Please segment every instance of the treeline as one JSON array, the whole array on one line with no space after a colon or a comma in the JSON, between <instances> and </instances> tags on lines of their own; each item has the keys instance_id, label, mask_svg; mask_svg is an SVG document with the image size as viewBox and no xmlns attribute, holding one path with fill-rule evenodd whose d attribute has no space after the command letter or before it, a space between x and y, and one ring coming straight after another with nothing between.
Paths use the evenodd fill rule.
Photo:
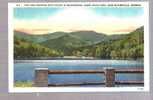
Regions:
<instances>
[{"instance_id":1,"label":"treeline","mask_svg":"<svg viewBox=\"0 0 153 100\"><path fill-rule=\"evenodd\" d=\"M129 34L124 38L119 40L111 41L104 43L99 43L99 44L86 47L79 48L73 51L72 54L72 55L79 56L90 56L103 59L134 59L143 58L144 56L144 40L143 31L143 27L142 27L138 29L130 34Z\"/></svg>"},{"instance_id":2,"label":"treeline","mask_svg":"<svg viewBox=\"0 0 153 100\"><path fill-rule=\"evenodd\" d=\"M42 57L52 57L63 56L63 53L62 52L58 52L52 49L42 46L38 44L32 43L30 43L24 40L22 40L15 38L14 45L14 57L15 59L20 58L27 58Z\"/></svg>"},{"instance_id":3,"label":"treeline","mask_svg":"<svg viewBox=\"0 0 153 100\"><path fill-rule=\"evenodd\" d=\"M14 37L14 55L15 59L18 58L26 58L51 57L59 57L68 56L87 57L93 57L101 59L136 59L143 58L144 56L144 36L143 27L140 28L128 34L123 38L116 40L114 40L103 42L96 44L81 47L73 48L68 48L70 49L69 52L64 52L64 50L57 50L55 47L55 49L47 47L37 43L27 42L26 40L17 38L18 37ZM73 43L72 41L71 43ZM79 43L81 43L80 41ZM62 48L64 49L64 47Z\"/></svg>"},{"instance_id":4,"label":"treeline","mask_svg":"<svg viewBox=\"0 0 153 100\"><path fill-rule=\"evenodd\" d=\"M144 48L143 49L144 45L145 44L142 44L136 45L130 48L126 48L126 46L121 47L123 46L120 44L115 45L117 44L115 43L110 43L108 44L104 44L98 45L94 47L91 47L87 49L87 48L75 50L72 53L73 56L81 56L79 57L83 56L92 57L103 59L134 59L143 58L144 54L143 56ZM119 48L115 47L115 46L119 46L117 47Z\"/></svg>"}]
</instances>

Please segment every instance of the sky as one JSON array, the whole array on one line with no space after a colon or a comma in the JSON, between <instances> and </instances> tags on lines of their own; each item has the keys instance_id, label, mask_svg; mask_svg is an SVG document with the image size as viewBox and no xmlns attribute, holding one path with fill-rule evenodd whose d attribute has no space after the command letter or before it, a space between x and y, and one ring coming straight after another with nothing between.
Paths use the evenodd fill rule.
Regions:
<instances>
[{"instance_id":1,"label":"sky","mask_svg":"<svg viewBox=\"0 0 153 100\"><path fill-rule=\"evenodd\" d=\"M99 33L103 33L108 35L117 34L126 34L144 25L144 12L142 7L113 7L78 7L75 6L71 7L67 7L61 8L57 7L39 8L14 8L14 14L13 18L14 24L14 30L25 32L31 34L36 34L34 35L42 34L46 34L55 32L60 31L67 32L91 30Z\"/></svg>"}]
</instances>

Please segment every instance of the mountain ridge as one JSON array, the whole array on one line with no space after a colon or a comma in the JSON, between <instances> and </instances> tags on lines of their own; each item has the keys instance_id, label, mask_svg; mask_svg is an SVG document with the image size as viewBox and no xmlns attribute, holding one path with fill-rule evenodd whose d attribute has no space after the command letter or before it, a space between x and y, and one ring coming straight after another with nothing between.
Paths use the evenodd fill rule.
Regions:
<instances>
[{"instance_id":1,"label":"mountain ridge","mask_svg":"<svg viewBox=\"0 0 153 100\"><path fill-rule=\"evenodd\" d=\"M14 30L14 35L17 39L18 38L25 40L29 42L39 43L52 39L58 38L68 34L69 35L73 36L73 37L81 39L89 43L89 44L93 44L103 41L105 41L109 38L107 37L112 37L110 36L109 36L103 33L98 33L94 31L89 30L91 31L89 31L85 30L87 31L80 30L82 31L68 32L62 32L60 31L52 33L40 35L33 35L23 32ZM116 35L116 37L118 36L120 35Z\"/></svg>"},{"instance_id":2,"label":"mountain ridge","mask_svg":"<svg viewBox=\"0 0 153 100\"><path fill-rule=\"evenodd\" d=\"M111 36L101 35L102 36L98 41L100 40L100 42L90 42L83 38L91 38L96 35L100 35L98 34L94 33L91 31L82 32L85 36L88 35L88 32L92 32L91 33L92 35L85 37L81 35L82 31L71 34L61 33L57 32L56 34L59 34L59 36L55 35L54 37L48 37L48 35L43 37L38 37L38 41L34 43L27 39L35 39L36 37L27 37L22 38L25 34L20 37L20 33L16 34L15 33L14 44L15 58L27 58L32 57L30 58L41 57L62 57L67 56L86 57L90 57L104 59L132 59L143 58L144 38L144 27L140 27L126 35L113 35Z\"/></svg>"}]
</instances>

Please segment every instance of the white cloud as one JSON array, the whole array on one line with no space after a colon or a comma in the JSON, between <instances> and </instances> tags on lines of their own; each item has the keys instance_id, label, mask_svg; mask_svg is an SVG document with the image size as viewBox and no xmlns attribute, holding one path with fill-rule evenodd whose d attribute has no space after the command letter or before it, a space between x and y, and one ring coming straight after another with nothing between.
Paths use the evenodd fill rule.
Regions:
<instances>
[{"instance_id":1,"label":"white cloud","mask_svg":"<svg viewBox=\"0 0 153 100\"><path fill-rule=\"evenodd\" d=\"M38 20L39 19L25 20L21 20L15 19L15 29L24 29L32 33L38 34L42 34L50 32L62 31L69 32L76 30L92 30L98 32L110 34L117 34L124 33L123 29L124 30L126 30L130 28L133 29L141 26L144 24L143 21L144 20L143 16L135 17L123 18L108 16L102 16L98 15L92 11L86 8L77 7L75 7L70 8L66 8L60 12L56 13L55 15L51 16L46 19ZM36 30L37 30L38 29L43 31L33 31ZM43 30L44 29L49 29L45 31L44 32ZM118 31L118 30L122 30L123 31Z\"/></svg>"}]
</instances>

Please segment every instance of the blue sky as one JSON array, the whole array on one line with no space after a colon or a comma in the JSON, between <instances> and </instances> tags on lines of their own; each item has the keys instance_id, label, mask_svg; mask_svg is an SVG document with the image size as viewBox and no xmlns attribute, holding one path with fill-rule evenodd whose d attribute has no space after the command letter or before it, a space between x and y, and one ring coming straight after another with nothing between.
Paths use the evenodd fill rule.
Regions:
<instances>
[{"instance_id":1,"label":"blue sky","mask_svg":"<svg viewBox=\"0 0 153 100\"><path fill-rule=\"evenodd\" d=\"M57 11L61 11L63 9L57 8L14 8L14 18L21 19L26 19L41 18L46 18L51 15L57 12Z\"/></svg>"},{"instance_id":2,"label":"blue sky","mask_svg":"<svg viewBox=\"0 0 153 100\"><path fill-rule=\"evenodd\" d=\"M94 11L98 14L108 16L123 17L128 17L139 16L143 14L143 8L141 7L135 7L131 8L133 7L129 8L131 7L118 8L114 8L110 7L112 8L95 8Z\"/></svg>"},{"instance_id":3,"label":"blue sky","mask_svg":"<svg viewBox=\"0 0 153 100\"><path fill-rule=\"evenodd\" d=\"M19 19L30 19L39 18L37 19L41 18L40 19L42 18L46 18L54 14L63 10L65 8L55 8L51 7L53 8L13 8L15 9L14 12L14 18ZM104 16L108 16L121 17L130 17L139 16L143 14L143 8L141 7L135 7L131 8L133 7L116 8L111 8L113 7L109 8L108 7L106 8L102 8L99 7L95 8L88 8L96 14Z\"/></svg>"},{"instance_id":4,"label":"blue sky","mask_svg":"<svg viewBox=\"0 0 153 100\"><path fill-rule=\"evenodd\" d=\"M58 31L70 32L74 31L85 30L89 30L95 31L101 33L105 33L109 35L114 34L126 34L144 25L144 12L142 7L92 7L76 7L72 6L74 7L67 7L61 8L63 7L53 8L54 7L46 8L14 8L14 25L15 30L23 31L28 33L31 34L43 34L52 33Z\"/></svg>"}]
</instances>

